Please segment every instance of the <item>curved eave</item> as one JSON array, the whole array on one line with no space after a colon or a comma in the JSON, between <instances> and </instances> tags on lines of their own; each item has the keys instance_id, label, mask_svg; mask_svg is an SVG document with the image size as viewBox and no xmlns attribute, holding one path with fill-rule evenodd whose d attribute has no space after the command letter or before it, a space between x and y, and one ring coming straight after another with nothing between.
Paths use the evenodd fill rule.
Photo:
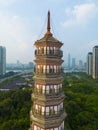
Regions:
<instances>
[{"instance_id":1,"label":"curved eave","mask_svg":"<svg viewBox=\"0 0 98 130\"><path fill-rule=\"evenodd\" d=\"M55 64L53 63L60 64L61 64L65 61L61 59L56 59L52 58L52 59L47 58L41 59L42 58L39 59L35 59L34 62L36 63L43 64L47 64L45 63L50 64L51 61L51 64Z\"/></svg>"},{"instance_id":2,"label":"curved eave","mask_svg":"<svg viewBox=\"0 0 98 130\"><path fill-rule=\"evenodd\" d=\"M35 118L37 117L33 115L32 111L31 109L30 116L30 120L34 122L36 122L42 126L43 127L44 126L46 128L53 127L57 126L58 123L60 126L61 122L65 119L66 116L67 118L67 114L65 112L58 117L50 118L44 119L46 118L39 118L41 117L37 118Z\"/></svg>"},{"instance_id":3,"label":"curved eave","mask_svg":"<svg viewBox=\"0 0 98 130\"><path fill-rule=\"evenodd\" d=\"M34 81L36 79L41 80L45 80L45 81L49 80L50 81L54 81L61 80L61 81L65 78L63 76L55 77L57 78L54 77L50 78L44 77L40 76L42 77L34 76L33 77Z\"/></svg>"},{"instance_id":4,"label":"curved eave","mask_svg":"<svg viewBox=\"0 0 98 130\"><path fill-rule=\"evenodd\" d=\"M49 38L43 37L42 39L38 40L33 44L36 46L43 44L42 43L46 44L44 43L50 43L59 44L61 46L64 44L55 38L53 37L47 37Z\"/></svg>"}]
</instances>

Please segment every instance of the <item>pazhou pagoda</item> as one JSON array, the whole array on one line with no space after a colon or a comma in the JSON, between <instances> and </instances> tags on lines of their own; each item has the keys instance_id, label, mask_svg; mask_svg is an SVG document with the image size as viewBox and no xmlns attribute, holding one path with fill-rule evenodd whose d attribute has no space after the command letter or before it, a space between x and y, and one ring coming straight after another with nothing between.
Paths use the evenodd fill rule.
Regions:
<instances>
[{"instance_id":1,"label":"pazhou pagoda","mask_svg":"<svg viewBox=\"0 0 98 130\"><path fill-rule=\"evenodd\" d=\"M34 90L32 95L31 96L33 103L30 113L30 130L66 130L65 125L64 127L64 122L66 115L63 104L65 96L63 91L62 88L63 77L62 72L62 67L63 59L62 61L63 54L61 50L59 49L62 47L63 43L54 38L51 32L50 31L51 27L50 26L50 12L48 11L47 30L47 31L42 39L36 41L34 45L35 45L36 48L35 53L35 66L34 85Z\"/></svg>"}]
</instances>

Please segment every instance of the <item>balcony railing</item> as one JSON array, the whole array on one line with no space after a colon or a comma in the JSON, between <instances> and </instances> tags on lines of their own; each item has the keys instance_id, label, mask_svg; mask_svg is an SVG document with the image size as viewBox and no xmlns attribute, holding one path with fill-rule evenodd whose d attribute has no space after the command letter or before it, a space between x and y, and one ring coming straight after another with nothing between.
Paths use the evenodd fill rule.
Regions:
<instances>
[{"instance_id":1,"label":"balcony railing","mask_svg":"<svg viewBox=\"0 0 98 130\"><path fill-rule=\"evenodd\" d=\"M48 56L55 57L55 56L58 57L56 56L61 57L63 56L63 52L60 50L45 50L47 51L41 50L35 50L35 56Z\"/></svg>"},{"instance_id":2,"label":"balcony railing","mask_svg":"<svg viewBox=\"0 0 98 130\"><path fill-rule=\"evenodd\" d=\"M51 118L58 117L66 111L63 109L62 109L59 111L50 110L49 112L42 112L42 110L39 110L33 109L33 114L36 116L47 118Z\"/></svg>"},{"instance_id":3,"label":"balcony railing","mask_svg":"<svg viewBox=\"0 0 98 130\"><path fill-rule=\"evenodd\" d=\"M45 75L43 74L48 75L56 75L63 74L64 70L63 72L63 68L56 70L49 68L51 69L45 69L41 68L39 69L35 69L35 74L38 75L42 74Z\"/></svg>"},{"instance_id":4,"label":"balcony railing","mask_svg":"<svg viewBox=\"0 0 98 130\"><path fill-rule=\"evenodd\" d=\"M57 95L63 92L64 91L60 88L61 89L54 89L46 90L38 89L34 89L34 93L40 95L38 94L50 96Z\"/></svg>"}]
</instances>

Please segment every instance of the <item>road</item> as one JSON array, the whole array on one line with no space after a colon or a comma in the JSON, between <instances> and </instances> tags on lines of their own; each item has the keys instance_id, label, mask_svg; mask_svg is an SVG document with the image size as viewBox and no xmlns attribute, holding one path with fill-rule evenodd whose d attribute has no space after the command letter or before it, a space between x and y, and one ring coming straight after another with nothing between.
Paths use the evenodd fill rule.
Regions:
<instances>
[{"instance_id":1,"label":"road","mask_svg":"<svg viewBox=\"0 0 98 130\"><path fill-rule=\"evenodd\" d=\"M33 71L31 70L26 70L24 71L19 73L12 76L11 76L4 78L0 79L0 83L8 79L13 78L17 76L18 76L30 73L31 72Z\"/></svg>"}]
</instances>

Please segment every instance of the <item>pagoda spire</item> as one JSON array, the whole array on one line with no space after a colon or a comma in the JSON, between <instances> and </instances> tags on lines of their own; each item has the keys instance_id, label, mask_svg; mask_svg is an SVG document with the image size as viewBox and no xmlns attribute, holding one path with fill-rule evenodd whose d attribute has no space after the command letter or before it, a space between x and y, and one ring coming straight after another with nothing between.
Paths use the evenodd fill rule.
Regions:
<instances>
[{"instance_id":1,"label":"pagoda spire","mask_svg":"<svg viewBox=\"0 0 98 130\"><path fill-rule=\"evenodd\" d=\"M47 24L47 31L45 35L45 37L51 37L52 35L52 33L50 31L51 27L50 24L50 11L48 11L48 15Z\"/></svg>"},{"instance_id":2,"label":"pagoda spire","mask_svg":"<svg viewBox=\"0 0 98 130\"><path fill-rule=\"evenodd\" d=\"M48 11L48 18L47 27L47 31L51 32L50 31L50 28L51 30L50 25L50 11Z\"/></svg>"}]
</instances>

